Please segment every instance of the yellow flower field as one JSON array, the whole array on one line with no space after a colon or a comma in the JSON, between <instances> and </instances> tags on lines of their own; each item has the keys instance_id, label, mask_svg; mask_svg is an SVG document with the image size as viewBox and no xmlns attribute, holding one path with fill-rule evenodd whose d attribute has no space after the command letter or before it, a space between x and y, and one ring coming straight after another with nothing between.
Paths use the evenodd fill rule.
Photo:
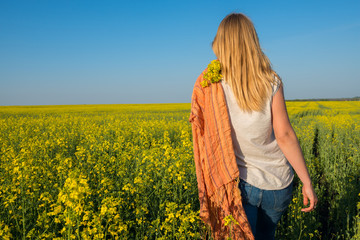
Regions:
<instances>
[{"instance_id":1,"label":"yellow flower field","mask_svg":"<svg viewBox=\"0 0 360 240\"><path fill-rule=\"evenodd\" d=\"M207 235L209 230L198 219L199 206L195 168L193 160L191 126L189 122L190 104L121 104L113 105L36 106L20 107L0 107L0 239L200 239ZM360 135L360 102L288 102L288 111L303 150L319 199L319 204L315 212L305 214L299 210L302 206L301 187L296 177L294 187L293 200L277 231L278 239L360 239L360 159L359 155Z\"/></svg>"}]
</instances>

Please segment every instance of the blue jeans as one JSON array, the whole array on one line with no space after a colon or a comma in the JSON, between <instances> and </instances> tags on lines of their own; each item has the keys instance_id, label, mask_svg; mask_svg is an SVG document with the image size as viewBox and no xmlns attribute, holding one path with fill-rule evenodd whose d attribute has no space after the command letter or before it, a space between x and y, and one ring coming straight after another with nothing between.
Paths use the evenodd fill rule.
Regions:
<instances>
[{"instance_id":1,"label":"blue jeans","mask_svg":"<svg viewBox=\"0 0 360 240\"><path fill-rule=\"evenodd\" d=\"M241 191L242 199L243 206L251 227L254 236L256 240L268 240L275 239L275 232L277 224L290 203L292 198L292 183L287 187L283 189L279 190L264 190L253 186L241 179L240 180L239 187Z\"/></svg>"}]
</instances>

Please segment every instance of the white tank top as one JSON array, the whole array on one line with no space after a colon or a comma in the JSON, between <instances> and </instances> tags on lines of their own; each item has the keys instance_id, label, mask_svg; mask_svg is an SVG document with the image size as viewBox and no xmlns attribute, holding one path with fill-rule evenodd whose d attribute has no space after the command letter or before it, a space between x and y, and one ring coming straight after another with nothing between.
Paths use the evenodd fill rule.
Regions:
<instances>
[{"instance_id":1,"label":"white tank top","mask_svg":"<svg viewBox=\"0 0 360 240\"><path fill-rule=\"evenodd\" d=\"M229 84L222 80L221 83L223 87L227 105L231 127L232 140L237 163L239 170L240 178L252 185L258 188L266 190L278 190L287 187L292 181L294 176L293 169L279 147L275 138L272 122L271 110L272 98L279 88L279 81L273 85L273 89L272 96L267 100L265 109L261 112L254 111L250 113L244 112L239 108L232 90Z\"/></svg>"}]
</instances>

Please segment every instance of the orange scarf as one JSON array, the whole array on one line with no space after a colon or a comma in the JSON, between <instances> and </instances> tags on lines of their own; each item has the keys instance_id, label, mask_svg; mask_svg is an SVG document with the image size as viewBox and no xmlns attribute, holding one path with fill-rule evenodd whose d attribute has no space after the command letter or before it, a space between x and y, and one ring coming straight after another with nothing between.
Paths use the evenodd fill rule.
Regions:
<instances>
[{"instance_id":1,"label":"orange scarf","mask_svg":"<svg viewBox=\"0 0 360 240\"><path fill-rule=\"evenodd\" d=\"M194 155L199 193L200 209L200 217L206 224L211 226L214 239L225 239L229 236L230 225L225 226L224 217L231 215L240 224L232 223L231 232L232 239L239 239L254 240L251 228L242 205L241 194L238 186L239 174L232 142L230 121L223 89L221 83L213 83L206 87L202 87L200 83L203 79L203 75L206 70L200 75L195 83L192 95L191 112L189 120L192 125Z\"/></svg>"}]
</instances>

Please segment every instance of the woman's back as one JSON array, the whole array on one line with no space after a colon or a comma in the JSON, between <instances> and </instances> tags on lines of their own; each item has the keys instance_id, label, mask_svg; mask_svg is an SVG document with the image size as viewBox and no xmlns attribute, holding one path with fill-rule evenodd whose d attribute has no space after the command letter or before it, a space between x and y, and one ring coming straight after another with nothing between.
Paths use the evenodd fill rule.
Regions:
<instances>
[{"instance_id":1,"label":"woman's back","mask_svg":"<svg viewBox=\"0 0 360 240\"><path fill-rule=\"evenodd\" d=\"M240 178L253 185L259 188L269 190L275 190L285 188L292 182L294 175L291 166L280 149L276 141L272 124L271 108L272 98L280 86L281 82L277 79L272 86L272 95L268 98L262 111L254 111L250 112L242 111L237 104L236 99L230 86L225 81L221 81L226 99L230 121L232 129L232 137L234 150L238 167L239 168Z\"/></svg>"}]
</instances>

